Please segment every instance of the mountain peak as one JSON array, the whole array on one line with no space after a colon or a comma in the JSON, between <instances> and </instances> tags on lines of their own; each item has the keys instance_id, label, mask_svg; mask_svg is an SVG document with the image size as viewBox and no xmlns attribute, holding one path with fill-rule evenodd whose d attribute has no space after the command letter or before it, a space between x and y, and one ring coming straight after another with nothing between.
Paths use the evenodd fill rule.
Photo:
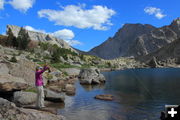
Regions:
<instances>
[{"instance_id":1,"label":"mountain peak","mask_svg":"<svg viewBox=\"0 0 180 120\"><path fill-rule=\"evenodd\" d=\"M171 25L159 28L157 28L151 25L147 24L140 24L138 23L134 24L130 24L128 23L123 25L122 28L120 28L112 38L107 40L100 45L90 50L89 53L93 55L98 56L105 59L112 59L124 56L134 56L136 57L140 55L145 55L155 51L160 48L172 42L179 37L180 37L180 18L178 18L174 20Z\"/></svg>"},{"instance_id":2,"label":"mountain peak","mask_svg":"<svg viewBox=\"0 0 180 120\"><path fill-rule=\"evenodd\" d=\"M173 20L172 24L175 24L180 25L180 17L176 18L178 19Z\"/></svg>"},{"instance_id":3,"label":"mountain peak","mask_svg":"<svg viewBox=\"0 0 180 120\"><path fill-rule=\"evenodd\" d=\"M149 33L156 28L155 27L147 24L142 24L136 23L138 24L126 24L121 28L118 31L114 36L103 43L101 45L94 48L89 52L90 54L98 56L105 59L111 59L126 55L127 51L132 43L134 43L134 42L138 36L148 33ZM109 51L106 50L108 49Z\"/></svg>"},{"instance_id":4,"label":"mountain peak","mask_svg":"<svg viewBox=\"0 0 180 120\"><path fill-rule=\"evenodd\" d=\"M153 27L155 27L149 24L145 24L135 23L134 24L130 23L125 23L127 24L124 24L122 28L133 27L140 27L144 26L145 27L150 27L148 26Z\"/></svg>"}]
</instances>

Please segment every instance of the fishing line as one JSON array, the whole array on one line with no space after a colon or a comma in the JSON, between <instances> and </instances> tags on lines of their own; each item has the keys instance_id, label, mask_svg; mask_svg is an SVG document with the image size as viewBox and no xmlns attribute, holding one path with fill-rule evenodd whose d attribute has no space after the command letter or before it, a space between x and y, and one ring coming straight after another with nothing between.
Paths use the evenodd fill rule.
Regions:
<instances>
[{"instance_id":1,"label":"fishing line","mask_svg":"<svg viewBox=\"0 0 180 120\"><path fill-rule=\"evenodd\" d=\"M135 78L141 85L145 90L151 97L154 101L154 98L150 91L149 90L140 80L141 79L137 79L139 78L136 74L131 68L130 71L134 74Z\"/></svg>"}]
</instances>

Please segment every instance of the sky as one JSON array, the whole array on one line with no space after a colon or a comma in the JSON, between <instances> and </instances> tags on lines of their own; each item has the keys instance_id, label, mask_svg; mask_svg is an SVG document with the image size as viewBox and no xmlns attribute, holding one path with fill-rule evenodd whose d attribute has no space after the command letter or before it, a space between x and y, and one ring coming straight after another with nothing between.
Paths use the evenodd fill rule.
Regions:
<instances>
[{"instance_id":1,"label":"sky","mask_svg":"<svg viewBox=\"0 0 180 120\"><path fill-rule=\"evenodd\" d=\"M84 51L88 51L94 47L99 45L109 38L114 36L114 35L124 24L129 23L133 23L150 24L156 27L161 27L169 24L176 18L180 17L180 0L0 0L0 34L5 34L6 30L6 25L10 24L19 26L24 28L28 30L46 33L46 34L50 34L64 40L69 43L73 47Z\"/></svg>"}]
</instances>

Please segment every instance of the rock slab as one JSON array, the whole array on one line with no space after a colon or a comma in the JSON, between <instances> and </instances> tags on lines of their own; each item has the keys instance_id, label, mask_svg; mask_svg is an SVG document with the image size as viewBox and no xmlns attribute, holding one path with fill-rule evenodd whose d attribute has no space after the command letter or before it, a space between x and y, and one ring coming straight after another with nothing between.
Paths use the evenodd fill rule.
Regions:
<instances>
[{"instance_id":1,"label":"rock slab","mask_svg":"<svg viewBox=\"0 0 180 120\"><path fill-rule=\"evenodd\" d=\"M0 120L64 120L64 117L60 116L62 115L57 115L47 112L31 109L18 108L14 103L8 101L8 100L1 98L0 99Z\"/></svg>"},{"instance_id":2,"label":"rock slab","mask_svg":"<svg viewBox=\"0 0 180 120\"><path fill-rule=\"evenodd\" d=\"M104 100L108 101L112 101L113 99L113 95L105 94L107 95L99 95L95 96L95 99Z\"/></svg>"}]
</instances>

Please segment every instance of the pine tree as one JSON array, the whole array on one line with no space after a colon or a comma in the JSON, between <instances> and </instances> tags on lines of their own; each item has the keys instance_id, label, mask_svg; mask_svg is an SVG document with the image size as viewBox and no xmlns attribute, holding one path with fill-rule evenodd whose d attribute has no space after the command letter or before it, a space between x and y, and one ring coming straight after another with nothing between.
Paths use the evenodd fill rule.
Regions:
<instances>
[{"instance_id":1,"label":"pine tree","mask_svg":"<svg viewBox=\"0 0 180 120\"><path fill-rule=\"evenodd\" d=\"M60 62L60 56L58 52L56 51L54 51L52 55L51 61L52 63L56 63Z\"/></svg>"},{"instance_id":2,"label":"pine tree","mask_svg":"<svg viewBox=\"0 0 180 120\"><path fill-rule=\"evenodd\" d=\"M22 50L26 50L30 41L29 36L27 32L24 28L21 28L20 32L19 33L17 38L18 48Z\"/></svg>"},{"instance_id":3,"label":"pine tree","mask_svg":"<svg viewBox=\"0 0 180 120\"><path fill-rule=\"evenodd\" d=\"M8 37L7 38L6 42L5 43L6 46L10 46L17 47L17 42L16 38L13 34L11 29L10 28L7 32Z\"/></svg>"}]
</instances>

